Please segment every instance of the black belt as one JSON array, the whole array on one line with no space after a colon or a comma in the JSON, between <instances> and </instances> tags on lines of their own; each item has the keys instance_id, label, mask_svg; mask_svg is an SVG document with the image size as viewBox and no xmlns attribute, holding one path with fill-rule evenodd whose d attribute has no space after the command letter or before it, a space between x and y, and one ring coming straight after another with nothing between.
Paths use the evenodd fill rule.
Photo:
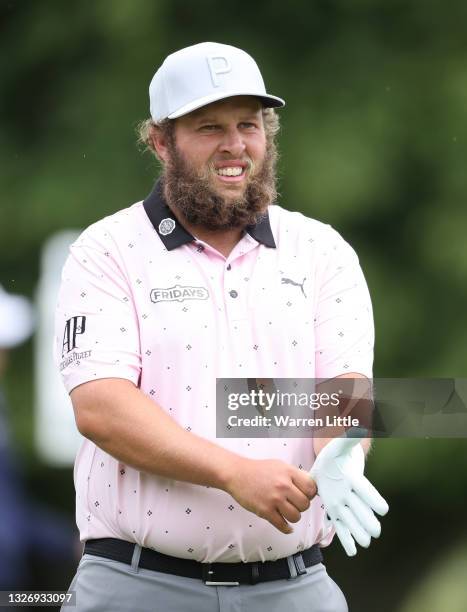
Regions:
<instances>
[{"instance_id":1,"label":"black belt","mask_svg":"<svg viewBox=\"0 0 467 612\"><path fill-rule=\"evenodd\" d=\"M306 568L321 562L323 558L319 545L314 545L309 549L275 561L226 563L203 563L188 559L179 558L163 554L147 548L142 547L138 567L184 577L201 579L208 585L220 586L224 585L251 584L268 581L293 578L306 573ZM84 554L96 555L128 564L132 563L135 544L127 541L111 538L103 538L86 541L84 549Z\"/></svg>"}]
</instances>

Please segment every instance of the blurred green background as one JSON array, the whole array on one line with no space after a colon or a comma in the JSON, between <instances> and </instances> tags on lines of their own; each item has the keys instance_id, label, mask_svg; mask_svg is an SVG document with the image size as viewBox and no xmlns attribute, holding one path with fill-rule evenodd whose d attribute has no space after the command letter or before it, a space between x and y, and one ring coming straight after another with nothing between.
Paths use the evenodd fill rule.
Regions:
<instances>
[{"instance_id":1,"label":"blurred green background","mask_svg":"<svg viewBox=\"0 0 467 612\"><path fill-rule=\"evenodd\" d=\"M158 173L152 157L136 150L135 124L149 115L147 89L155 70L168 53L206 39L233 44L250 52L260 65L269 91L286 99L288 105L281 112L280 204L331 224L356 248L369 285L374 305L376 332L375 377L466 377L467 217L467 4L461 0L443 2L432 0L303 0L242 2L159 0L32 1L0 2L0 60L2 93L0 97L0 163L2 179L0 199L0 281L10 291L33 296L37 280L41 245L53 232L65 228L79 228L145 197ZM391 505L380 540L348 560L336 542L327 552L328 570L345 592L352 611L467 611L467 531L464 514L467 486L467 446L464 440L378 440L367 471ZM32 438L32 342L14 352L6 383L17 444L24 454L31 493L72 515L75 503L70 470L51 469L36 460Z\"/></svg>"}]
</instances>

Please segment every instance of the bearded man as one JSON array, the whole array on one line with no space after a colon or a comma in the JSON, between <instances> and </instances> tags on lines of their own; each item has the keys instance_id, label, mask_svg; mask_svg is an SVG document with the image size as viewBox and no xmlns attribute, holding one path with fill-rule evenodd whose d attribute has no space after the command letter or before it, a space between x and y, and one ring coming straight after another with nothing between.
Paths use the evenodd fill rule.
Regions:
<instances>
[{"instance_id":1,"label":"bearded man","mask_svg":"<svg viewBox=\"0 0 467 612\"><path fill-rule=\"evenodd\" d=\"M201 43L168 55L149 85L151 118L140 125L140 138L162 163L161 175L149 197L89 227L75 243L65 266L57 311L56 357L73 404L77 426L85 438L76 460L77 521L85 551L71 586L79 612L146 610L211 612L244 611L339 611L348 609L345 598L324 567L321 548L330 543L335 531L349 555L356 554L354 540L366 547L381 528L372 510L385 514L388 505L362 475L365 441L321 438L216 438L216 378L302 378L371 377L373 354L373 319L367 287L354 251L331 227L275 205L278 117L274 108L285 105L282 99L267 93L257 63L241 49L215 43Z\"/></svg>"}]
</instances>

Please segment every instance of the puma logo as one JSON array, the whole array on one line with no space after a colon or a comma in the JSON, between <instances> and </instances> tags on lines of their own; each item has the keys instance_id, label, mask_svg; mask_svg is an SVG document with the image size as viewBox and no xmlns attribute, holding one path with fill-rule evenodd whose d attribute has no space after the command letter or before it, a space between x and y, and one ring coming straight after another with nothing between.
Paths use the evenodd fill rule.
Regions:
<instances>
[{"instance_id":1,"label":"puma logo","mask_svg":"<svg viewBox=\"0 0 467 612\"><path fill-rule=\"evenodd\" d=\"M304 278L302 283L300 283L296 282L291 279L285 277L281 278L282 284L289 284L300 287L303 294L305 298L307 297L303 287L306 280L306 277Z\"/></svg>"}]
</instances>

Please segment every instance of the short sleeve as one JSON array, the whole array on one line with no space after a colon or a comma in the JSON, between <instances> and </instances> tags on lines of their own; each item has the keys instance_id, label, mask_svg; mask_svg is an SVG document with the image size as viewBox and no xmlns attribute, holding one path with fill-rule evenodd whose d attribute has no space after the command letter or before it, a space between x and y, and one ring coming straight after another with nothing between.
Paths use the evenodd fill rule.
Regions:
<instances>
[{"instance_id":1,"label":"short sleeve","mask_svg":"<svg viewBox=\"0 0 467 612\"><path fill-rule=\"evenodd\" d=\"M318 288L315 319L315 335L316 341L315 364L317 378L331 378L347 373L356 372L372 378L374 342L374 327L372 306L368 288L355 251L332 229L324 248L327 262L318 280Z\"/></svg>"},{"instance_id":2,"label":"short sleeve","mask_svg":"<svg viewBox=\"0 0 467 612\"><path fill-rule=\"evenodd\" d=\"M105 245L89 236L85 232L70 249L70 253L63 269L55 319L54 357L68 392L80 384L102 378L125 378L137 385L140 377L141 362L138 320L130 286L116 258Z\"/></svg>"}]
</instances>

